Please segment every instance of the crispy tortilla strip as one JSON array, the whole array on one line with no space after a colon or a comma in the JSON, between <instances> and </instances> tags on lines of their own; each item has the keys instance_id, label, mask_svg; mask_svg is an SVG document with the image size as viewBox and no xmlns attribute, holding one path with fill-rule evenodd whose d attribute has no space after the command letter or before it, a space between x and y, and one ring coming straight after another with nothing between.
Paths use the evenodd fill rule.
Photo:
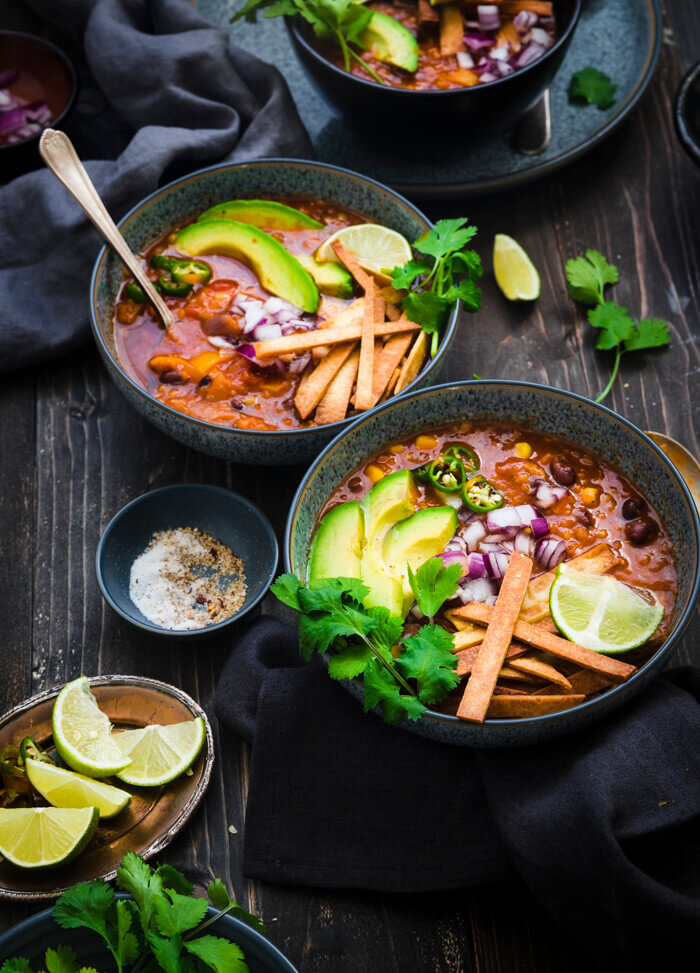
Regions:
<instances>
[{"instance_id":1,"label":"crispy tortilla strip","mask_svg":"<svg viewBox=\"0 0 700 973\"><path fill-rule=\"evenodd\" d=\"M497 684L494 690L494 696L504 695L513 696L524 696L529 695L523 690L504 686Z\"/></svg>"},{"instance_id":2,"label":"crispy tortilla strip","mask_svg":"<svg viewBox=\"0 0 700 973\"><path fill-rule=\"evenodd\" d=\"M491 700L486 714L488 718L519 718L543 715L568 709L578 705L584 701L585 696L573 694L565 695L538 695L521 696L503 695L494 696Z\"/></svg>"},{"instance_id":3,"label":"crispy tortilla strip","mask_svg":"<svg viewBox=\"0 0 700 973\"><path fill-rule=\"evenodd\" d=\"M316 367L310 375L308 381L298 387L294 400L295 407L303 419L307 418L319 403L326 393L333 379L355 347L354 343L348 342L344 344L336 345Z\"/></svg>"},{"instance_id":4,"label":"crispy tortilla strip","mask_svg":"<svg viewBox=\"0 0 700 973\"><path fill-rule=\"evenodd\" d=\"M359 317L354 323L340 328L332 327L316 331L298 332L282 338L257 342L252 344L257 358L275 357L290 353L296 353L322 345L330 345L360 339L362 332L362 322ZM416 332L420 327L404 319L395 322L386 322L376 325L375 329L377 336L385 336L408 332Z\"/></svg>"},{"instance_id":5,"label":"crispy tortilla strip","mask_svg":"<svg viewBox=\"0 0 700 973\"><path fill-rule=\"evenodd\" d=\"M332 380L318 406L314 419L317 424L325 424L341 420L346 416L354 383L356 378L359 361L359 351L354 350L342 365Z\"/></svg>"},{"instance_id":6,"label":"crispy tortilla strip","mask_svg":"<svg viewBox=\"0 0 700 973\"><path fill-rule=\"evenodd\" d=\"M345 266L366 293L370 284L374 284L374 280L370 274L361 268L356 258L338 241L334 241L331 245L338 258Z\"/></svg>"},{"instance_id":7,"label":"crispy tortilla strip","mask_svg":"<svg viewBox=\"0 0 700 973\"><path fill-rule=\"evenodd\" d=\"M521 613L521 617L524 621L531 622L539 621L549 615L549 591L554 580L555 572L551 571L538 576L530 582ZM617 553L606 543L600 543L582 554L567 561L567 567L595 574L604 574L623 562Z\"/></svg>"},{"instance_id":8,"label":"crispy tortilla strip","mask_svg":"<svg viewBox=\"0 0 700 973\"><path fill-rule=\"evenodd\" d=\"M415 341L402 366L395 388L395 394L399 393L411 382L416 378L420 371L424 361L427 350L428 342L428 337L427 333L421 330ZM403 317L396 324L407 322L407 318Z\"/></svg>"},{"instance_id":9,"label":"crispy tortilla strip","mask_svg":"<svg viewBox=\"0 0 700 973\"><path fill-rule=\"evenodd\" d=\"M553 666L530 654L517 658L513 659L509 664L512 669L538 678L545 683L549 681L555 685L562 688L566 691L572 691L570 680Z\"/></svg>"},{"instance_id":10,"label":"crispy tortilla strip","mask_svg":"<svg viewBox=\"0 0 700 973\"><path fill-rule=\"evenodd\" d=\"M510 51L514 54L520 51L522 45L521 44L520 36L515 26L512 21L505 21L495 36L495 43L497 47L510 45Z\"/></svg>"},{"instance_id":11,"label":"crispy tortilla strip","mask_svg":"<svg viewBox=\"0 0 700 973\"><path fill-rule=\"evenodd\" d=\"M445 75L449 80L464 87L468 87L473 86L479 83L479 74L467 68L458 68Z\"/></svg>"},{"instance_id":12,"label":"crispy tortilla strip","mask_svg":"<svg viewBox=\"0 0 700 973\"><path fill-rule=\"evenodd\" d=\"M459 652L464 650L481 644L485 635L485 627L477 624L462 620L459 620L460 624L457 632L453 638L453 652Z\"/></svg>"},{"instance_id":13,"label":"crispy tortilla strip","mask_svg":"<svg viewBox=\"0 0 700 973\"><path fill-rule=\"evenodd\" d=\"M587 697L613 685L614 681L609 676L588 670L582 669L568 676L571 686L570 692L577 694L582 694ZM540 692L543 695L559 694L561 691L560 687L551 684L544 687Z\"/></svg>"},{"instance_id":14,"label":"crispy tortilla strip","mask_svg":"<svg viewBox=\"0 0 700 973\"><path fill-rule=\"evenodd\" d=\"M357 378L357 385L354 402L356 410L363 411L371 408L374 403L372 392L372 387L374 364L376 311L376 287L374 281L370 280L367 285L365 296L365 305L363 317L359 364Z\"/></svg>"},{"instance_id":15,"label":"crispy tortilla strip","mask_svg":"<svg viewBox=\"0 0 700 973\"><path fill-rule=\"evenodd\" d=\"M399 376L401 368L397 367L394 372L384 392L379 400L380 403L383 402L389 398L393 392Z\"/></svg>"},{"instance_id":16,"label":"crispy tortilla strip","mask_svg":"<svg viewBox=\"0 0 700 973\"><path fill-rule=\"evenodd\" d=\"M321 329L331 327L344 327L350 325L359 320L364 308L364 296L354 301L341 312L333 318L322 320L319 325ZM330 352L330 348L326 346L319 346L312 349L312 357L315 365ZM306 369L299 386L308 378L310 371Z\"/></svg>"},{"instance_id":17,"label":"crispy tortilla strip","mask_svg":"<svg viewBox=\"0 0 700 973\"><path fill-rule=\"evenodd\" d=\"M458 658L457 674L462 677L471 673L475 662L478 657L485 632L482 630L481 642L459 651ZM528 646L517 642L512 642L507 651L506 658L510 663L510 660L524 654L528 651ZM458 637L459 633L455 637L455 641Z\"/></svg>"},{"instance_id":18,"label":"crispy tortilla strip","mask_svg":"<svg viewBox=\"0 0 700 973\"><path fill-rule=\"evenodd\" d=\"M520 611L532 570L533 564L532 559L515 550L511 555L483 642L465 689L457 714L460 718L480 723L485 719L494 688L513 636L513 630Z\"/></svg>"},{"instance_id":19,"label":"crispy tortilla strip","mask_svg":"<svg viewBox=\"0 0 700 973\"><path fill-rule=\"evenodd\" d=\"M615 658L603 655L545 631L537 626L518 620L514 623L513 634L515 638L531 646L545 651L556 657L569 660L584 668L603 673L616 680L625 680L636 671L636 667ZM479 603L471 603L455 610L464 618L477 623L488 624L496 616L495 608Z\"/></svg>"},{"instance_id":20,"label":"crispy tortilla strip","mask_svg":"<svg viewBox=\"0 0 700 973\"><path fill-rule=\"evenodd\" d=\"M439 23L439 14L437 10L432 7L428 0L419 0L417 14L417 23L419 32L423 31L427 25Z\"/></svg>"},{"instance_id":21,"label":"crispy tortilla strip","mask_svg":"<svg viewBox=\"0 0 700 973\"><path fill-rule=\"evenodd\" d=\"M519 671L520 670L513 668L510 664L506 664L501 667L498 678L510 680L517 682L541 684L544 681L535 675Z\"/></svg>"},{"instance_id":22,"label":"crispy tortilla strip","mask_svg":"<svg viewBox=\"0 0 700 973\"><path fill-rule=\"evenodd\" d=\"M390 321L394 321L398 320L401 316L401 311L398 305L388 302L386 302L385 307L385 314L386 318Z\"/></svg>"},{"instance_id":23,"label":"crispy tortilla strip","mask_svg":"<svg viewBox=\"0 0 700 973\"><path fill-rule=\"evenodd\" d=\"M407 351L411 343L412 338L410 334L402 334L389 338L379 353L375 355L374 368L372 379L372 400L373 404L379 400L385 390L399 363Z\"/></svg>"},{"instance_id":24,"label":"crispy tortilla strip","mask_svg":"<svg viewBox=\"0 0 700 973\"><path fill-rule=\"evenodd\" d=\"M440 55L445 56L454 55L459 52L465 50L464 36L464 27L461 10L457 3L448 3L440 7Z\"/></svg>"}]
</instances>

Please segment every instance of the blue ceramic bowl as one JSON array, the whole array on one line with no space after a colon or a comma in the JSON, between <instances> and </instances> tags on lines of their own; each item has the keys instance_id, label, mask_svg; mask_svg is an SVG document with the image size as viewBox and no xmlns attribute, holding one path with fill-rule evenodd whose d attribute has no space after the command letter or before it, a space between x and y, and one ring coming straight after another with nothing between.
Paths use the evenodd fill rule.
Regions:
<instances>
[{"instance_id":1,"label":"blue ceramic bowl","mask_svg":"<svg viewBox=\"0 0 700 973\"><path fill-rule=\"evenodd\" d=\"M515 381L480 381L441 385L383 405L371 416L359 418L321 453L302 481L292 505L287 523L284 547L286 569L304 577L310 539L319 514L339 482L354 468L389 442L429 429L459 421L513 420L576 442L620 468L647 496L664 520L676 549L679 572L679 590L669 635L659 650L624 683L571 710L545 716L514 720L486 720L483 725L470 724L451 716L430 712L419 721L403 724L410 732L448 743L465 746L493 747L529 744L562 735L598 720L633 697L660 671L691 618L700 592L700 524L693 499L676 468L648 436L613 411L581 396L550 387ZM362 688L356 681L342 684L359 699L363 698Z\"/></svg>"},{"instance_id":2,"label":"blue ceramic bowl","mask_svg":"<svg viewBox=\"0 0 700 973\"><path fill-rule=\"evenodd\" d=\"M108 524L99 542L96 554L96 576L102 595L114 610L129 622L150 633L175 638L197 638L211 635L239 620L255 606L265 594L274 578L278 561L278 545L273 528L263 513L247 499L224 488L202 484L180 484L154 490L135 499L122 508ZM209 533L231 548L243 560L247 587L246 599L241 609L230 618L197 630L174 631L155 625L141 613L129 596L130 569L133 562L149 544L155 532L178 527L193 527Z\"/></svg>"},{"instance_id":3,"label":"blue ceramic bowl","mask_svg":"<svg viewBox=\"0 0 700 973\"><path fill-rule=\"evenodd\" d=\"M679 140L690 157L700 167L700 60L688 72L683 79L677 93L674 108L674 120Z\"/></svg>"},{"instance_id":4,"label":"blue ceramic bowl","mask_svg":"<svg viewBox=\"0 0 700 973\"><path fill-rule=\"evenodd\" d=\"M61 929L52 918L52 909L48 909L20 923L0 937L0 966L7 959L18 956L25 957L37 970L43 967L45 950L61 944L70 945L76 953L80 965L104 969L111 968L113 961L110 954L102 947L97 935L82 929ZM224 915L207 930L213 935L225 938L238 944L242 950L251 973L297 973L296 969L277 948L262 935L248 925L229 915ZM213 909L208 909L209 916L216 914Z\"/></svg>"},{"instance_id":5,"label":"blue ceramic bowl","mask_svg":"<svg viewBox=\"0 0 700 973\"><path fill-rule=\"evenodd\" d=\"M325 200L356 211L403 234L412 242L432 226L427 217L401 196L373 180L344 169L314 162L270 159L247 163L225 164L206 169L176 181L143 200L118 225L133 251L143 251L172 226L193 219L211 205L237 197L254 198L263 195L305 196ZM160 429L188 446L223 459L258 465L279 465L310 462L335 435L351 423L351 419L316 427L273 431L262 431L228 428L187 416L150 396L116 357L112 324L113 309L123 278L123 265L112 251L104 246L98 257L91 280L90 312L93 334L110 375L133 406ZM457 307L451 316L436 356L426 364L419 376L405 388L407 392L430 383L442 365L456 330L459 314Z\"/></svg>"}]
</instances>

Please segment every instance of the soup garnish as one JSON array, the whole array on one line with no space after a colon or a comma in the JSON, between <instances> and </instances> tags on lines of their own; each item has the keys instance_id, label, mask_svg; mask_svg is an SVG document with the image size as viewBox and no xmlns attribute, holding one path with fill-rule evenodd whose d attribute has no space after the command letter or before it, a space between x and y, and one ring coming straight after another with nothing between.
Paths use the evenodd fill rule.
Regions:
<instances>
[{"instance_id":1,"label":"soup garnish","mask_svg":"<svg viewBox=\"0 0 700 973\"><path fill-rule=\"evenodd\" d=\"M311 25L319 50L329 61L361 78L390 86L416 90L448 90L485 84L507 76L539 59L555 42L558 36L552 3L541 0L503 0L496 5L467 0L446 3L423 0L406 0L399 2L372 0L366 4L344 0L335 3L312 0L249 0L231 20L242 18L255 23L258 11L265 10L265 17L300 15Z\"/></svg>"},{"instance_id":2,"label":"soup garnish","mask_svg":"<svg viewBox=\"0 0 700 973\"><path fill-rule=\"evenodd\" d=\"M15 69L0 69L0 146L18 143L39 133L50 124L53 118L51 110L47 102L42 99L30 102L13 92L12 88L20 78L20 72Z\"/></svg>"},{"instance_id":3,"label":"soup garnish","mask_svg":"<svg viewBox=\"0 0 700 973\"><path fill-rule=\"evenodd\" d=\"M330 673L333 678L364 677L366 710L379 704L388 722L419 718L430 707L470 721L543 715L567 709L629 677L656 648L667 631L676 595L677 571L673 546L659 515L623 474L594 454L555 436L512 424L474 422L446 427L390 444L343 480L325 507L311 543L306 584L288 575L274 587L277 596L300 611L300 651L331 651ZM645 529L629 531L639 520Z\"/></svg>"}]
</instances>

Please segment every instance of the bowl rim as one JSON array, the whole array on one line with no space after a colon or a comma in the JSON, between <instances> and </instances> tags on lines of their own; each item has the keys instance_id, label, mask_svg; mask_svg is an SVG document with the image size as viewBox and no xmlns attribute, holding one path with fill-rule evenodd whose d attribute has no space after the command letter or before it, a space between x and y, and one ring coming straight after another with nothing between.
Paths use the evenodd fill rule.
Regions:
<instances>
[{"instance_id":1,"label":"bowl rim","mask_svg":"<svg viewBox=\"0 0 700 973\"><path fill-rule=\"evenodd\" d=\"M8 29L0 29L0 36L17 37L34 43L38 46L48 50L62 62L69 76L71 91L65 106L50 122L50 127L58 127L73 107L77 98L79 86L77 72L73 63L65 52L53 42L42 37L28 32ZM0 151L16 149L39 141L44 129L16 143L0 144Z\"/></svg>"},{"instance_id":2,"label":"bowl rim","mask_svg":"<svg viewBox=\"0 0 700 973\"><path fill-rule=\"evenodd\" d=\"M112 353L99 327L97 309L97 280L102 271L110 247L104 243L96 258L89 285L90 325L94 339L103 357L111 363L130 390L154 407L178 421L228 436L258 437L293 436L312 436L328 430L340 431L353 421L354 416L331 423L306 427L268 430L243 429L233 426L225 426L191 416L177 410L151 395L128 374L116 355ZM207 174L219 171L280 165L334 172L366 185L372 189L392 198L408 210L429 230L435 225L416 205L388 186L370 177L346 168L313 160L294 159L282 157L266 157L247 161L219 163L193 172L174 180L146 196L128 211L117 223L119 229L145 209L157 198L188 182L197 180ZM462 310L460 301L453 309L446 325L437 353L399 395L404 395L419 387L433 373L444 357L456 331ZM379 406L374 406L367 414L373 413Z\"/></svg>"},{"instance_id":3,"label":"bowl rim","mask_svg":"<svg viewBox=\"0 0 700 973\"><path fill-rule=\"evenodd\" d=\"M700 59L688 71L684 76L679 87L675 97L673 113L677 134L681 144L689 156L696 164L700 166L700 142L692 134L687 119L688 99L694 84L698 81L698 99L700 103Z\"/></svg>"},{"instance_id":4,"label":"bowl rim","mask_svg":"<svg viewBox=\"0 0 700 973\"><path fill-rule=\"evenodd\" d=\"M335 74L341 77L348 78L370 89L397 92L405 92L410 95L420 95L426 98L440 96L455 96L463 95L465 91L472 92L478 90L493 89L516 76L520 77L529 72L536 65L541 64L562 47L568 44L580 17L583 0L573 0L574 8L569 24L563 33L548 50L534 62L507 75L486 83L473 86L453 89L413 89L397 86L380 84L371 79L361 78L339 67L319 53L304 36L301 29L303 21L298 14L284 17L285 23L289 32L304 50L312 55L315 60L323 63Z\"/></svg>"},{"instance_id":5,"label":"bowl rim","mask_svg":"<svg viewBox=\"0 0 700 973\"><path fill-rule=\"evenodd\" d=\"M173 484L145 492L129 501L114 514L105 527L100 537L95 555L95 573L100 592L109 606L126 621L142 630L162 637L188 639L209 636L240 620L258 604L268 591L274 579L279 561L279 546L275 532L269 520L262 510L247 498L224 487L210 484L193 482ZM126 611L115 601L103 577L102 563L110 536L120 521L148 498L159 495L182 492L215 493L229 501L233 500L242 504L262 528L272 545L272 553L266 578L256 596L233 615L219 622L196 629L175 630L164 628L149 622L143 622Z\"/></svg>"},{"instance_id":6,"label":"bowl rim","mask_svg":"<svg viewBox=\"0 0 700 973\"><path fill-rule=\"evenodd\" d=\"M649 436L628 419L613 410L578 393L543 384L518 380L468 380L445 383L415 392L410 396L411 400L467 388L515 388L549 394L582 403L624 427L650 449L667 469L685 501L693 528L693 535L699 556L695 564L693 582L687 604L674 630L654 654L644 662L628 680L613 686L600 695L568 710L550 714L516 719L485 720L481 725L497 731L499 727L505 731L528 725L554 725L568 722L572 714L589 712L642 679L665 658L685 631L695 611L700 591L700 520L697 507L686 484L674 464ZM330 454L349 436L369 420L370 416L359 416L348 429L338 435L320 452L302 479L291 503L284 534L283 549L285 571L291 572L291 541L299 505L313 475ZM451 715L429 710L420 718L452 726L465 726L465 721ZM378 407L375 414L388 411L406 402L401 396L393 402L389 401Z\"/></svg>"}]
</instances>

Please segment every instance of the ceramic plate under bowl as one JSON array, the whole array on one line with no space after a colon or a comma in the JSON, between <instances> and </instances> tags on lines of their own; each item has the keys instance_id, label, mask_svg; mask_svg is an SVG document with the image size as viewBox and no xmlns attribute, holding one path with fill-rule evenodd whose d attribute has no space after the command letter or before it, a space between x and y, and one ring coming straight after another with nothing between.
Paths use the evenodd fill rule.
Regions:
<instances>
[{"instance_id":1,"label":"ceramic plate under bowl","mask_svg":"<svg viewBox=\"0 0 700 973\"><path fill-rule=\"evenodd\" d=\"M678 593L669 634L661 647L625 682L572 709L540 717L504 720L487 720L479 726L453 716L430 712L416 722L403 721L403 727L417 734L456 745L486 747L525 745L560 736L599 720L634 696L660 671L691 618L700 592L700 520L690 492L674 465L645 433L611 410L577 394L542 385L512 381L480 381L438 386L383 405L370 417L358 419L346 432L338 436L316 460L300 485L289 514L284 547L286 569L303 578L313 530L324 505L347 474L387 444L420 432L458 422L507 420L553 434L584 447L617 467L648 497L666 525L675 548L678 566ZM361 684L347 681L342 683L356 698L364 698Z\"/></svg>"},{"instance_id":2,"label":"ceramic plate under bowl","mask_svg":"<svg viewBox=\"0 0 700 973\"><path fill-rule=\"evenodd\" d=\"M0 897L23 901L53 898L75 884L97 878L112 879L126 851L134 851L146 859L156 855L172 841L190 817L203 797L209 782L214 756L213 735L207 716L199 705L180 689L156 680L134 676L113 675L90 678L90 685L100 707L117 728L139 728L153 723L170 724L202 716L206 727L206 744L192 767L192 775L184 774L171 783L161 788L135 788L115 780L116 784L133 794L130 805L115 818L101 821L94 836L84 851L65 867L38 871L22 870L5 861L0 862ZM51 748L51 715L60 687L36 695L8 712L0 720L0 750L8 745L18 745L25 736L32 736L41 748Z\"/></svg>"}]
</instances>

